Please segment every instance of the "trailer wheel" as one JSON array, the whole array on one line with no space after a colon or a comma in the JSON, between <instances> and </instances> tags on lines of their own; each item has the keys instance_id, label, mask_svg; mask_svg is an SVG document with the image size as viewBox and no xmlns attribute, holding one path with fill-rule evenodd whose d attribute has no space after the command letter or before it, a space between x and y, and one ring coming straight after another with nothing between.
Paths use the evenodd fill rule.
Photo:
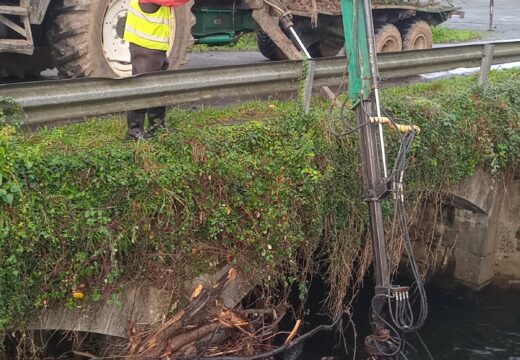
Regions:
<instances>
[{"instance_id":1,"label":"trailer wheel","mask_svg":"<svg viewBox=\"0 0 520 360\"><path fill-rule=\"evenodd\" d=\"M257 44L260 51L262 55L271 60L286 60L287 58L266 33L262 31L256 31Z\"/></svg>"},{"instance_id":2,"label":"trailer wheel","mask_svg":"<svg viewBox=\"0 0 520 360\"><path fill-rule=\"evenodd\" d=\"M380 26L376 26L375 31L375 45L377 53L392 52L397 52L402 51L402 42L401 35L399 31L395 25L391 24L385 24Z\"/></svg>"},{"instance_id":3,"label":"trailer wheel","mask_svg":"<svg viewBox=\"0 0 520 360\"><path fill-rule=\"evenodd\" d=\"M344 38L340 37L331 37L320 40L314 44L308 49L312 57L332 57L337 55L344 46Z\"/></svg>"},{"instance_id":4,"label":"trailer wheel","mask_svg":"<svg viewBox=\"0 0 520 360\"><path fill-rule=\"evenodd\" d=\"M402 38L403 50L415 50L428 49L432 48L433 44L433 39L432 30L430 26L427 22L420 20L407 23L402 27Z\"/></svg>"},{"instance_id":5,"label":"trailer wheel","mask_svg":"<svg viewBox=\"0 0 520 360\"><path fill-rule=\"evenodd\" d=\"M322 39L310 45L308 43L310 38L303 36L302 40L306 45L310 55L314 58L325 57L331 57L337 55L344 45L344 39L340 37L333 37ZM265 57L271 60L287 60L287 58L266 33L262 31L256 31L257 38L257 42L259 50Z\"/></svg>"},{"instance_id":6,"label":"trailer wheel","mask_svg":"<svg viewBox=\"0 0 520 360\"><path fill-rule=\"evenodd\" d=\"M54 10L52 28L49 32L49 38L52 49L52 53L61 77L80 77L84 76L119 77L131 75L130 56L127 43L122 39L126 20L126 14L129 4L129 0L62 0ZM171 68L176 68L185 62L186 49L193 41L191 34L191 27L195 24L195 19L190 10L192 2L184 6L175 8L173 14L171 47L168 56Z\"/></svg>"}]
</instances>

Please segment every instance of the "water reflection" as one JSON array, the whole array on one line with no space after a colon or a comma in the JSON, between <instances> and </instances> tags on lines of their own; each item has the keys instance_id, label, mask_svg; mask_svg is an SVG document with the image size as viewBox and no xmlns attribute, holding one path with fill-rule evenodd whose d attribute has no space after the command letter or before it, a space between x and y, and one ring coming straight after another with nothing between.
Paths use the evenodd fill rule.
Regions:
<instances>
[{"instance_id":1,"label":"water reflection","mask_svg":"<svg viewBox=\"0 0 520 360\"><path fill-rule=\"evenodd\" d=\"M475 359L520 360L520 290L500 290L490 287L476 294L457 295L436 289L429 289L430 316L421 334L427 341L435 359L446 360Z\"/></svg>"}]
</instances>

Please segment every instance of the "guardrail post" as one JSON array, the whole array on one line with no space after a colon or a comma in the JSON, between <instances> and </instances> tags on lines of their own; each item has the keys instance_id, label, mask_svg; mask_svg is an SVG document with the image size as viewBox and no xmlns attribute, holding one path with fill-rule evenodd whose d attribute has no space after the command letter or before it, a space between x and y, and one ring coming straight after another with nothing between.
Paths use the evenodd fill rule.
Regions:
<instances>
[{"instance_id":1,"label":"guardrail post","mask_svg":"<svg viewBox=\"0 0 520 360\"><path fill-rule=\"evenodd\" d=\"M490 0L489 20L488 32L489 31L493 31L493 27L494 9L494 0Z\"/></svg>"},{"instance_id":2,"label":"guardrail post","mask_svg":"<svg viewBox=\"0 0 520 360\"><path fill-rule=\"evenodd\" d=\"M494 45L486 44L484 47L483 55L482 59L481 68L479 79L479 86L485 90L487 88L489 76L491 69L494 53Z\"/></svg>"},{"instance_id":3,"label":"guardrail post","mask_svg":"<svg viewBox=\"0 0 520 360\"><path fill-rule=\"evenodd\" d=\"M306 63L306 76L304 82L303 105L305 114L309 114L310 110L312 95L314 78L315 62L314 60L308 60Z\"/></svg>"}]
</instances>

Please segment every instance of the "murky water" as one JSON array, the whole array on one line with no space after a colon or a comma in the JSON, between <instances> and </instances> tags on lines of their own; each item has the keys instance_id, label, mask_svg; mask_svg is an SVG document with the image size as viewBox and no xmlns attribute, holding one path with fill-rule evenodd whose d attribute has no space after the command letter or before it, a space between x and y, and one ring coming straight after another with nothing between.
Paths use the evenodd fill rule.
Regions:
<instances>
[{"instance_id":1,"label":"murky water","mask_svg":"<svg viewBox=\"0 0 520 360\"><path fill-rule=\"evenodd\" d=\"M520 290L499 290L490 288L473 295L455 295L446 291L430 290L429 294L430 316L422 332L422 336L426 341L435 359L440 360L453 360L457 359L480 360L488 359L505 360L520 360Z\"/></svg>"},{"instance_id":2,"label":"murky water","mask_svg":"<svg viewBox=\"0 0 520 360\"><path fill-rule=\"evenodd\" d=\"M520 290L501 290L490 288L477 293L468 293L464 294L429 288L428 292L430 312L427 322L420 333L435 360L520 360ZM319 359L325 356L333 356L337 359L353 360L353 347L352 330L347 329L347 350L342 346L338 347L339 337L332 334L322 334L305 344L304 359ZM362 350L363 339L369 332L367 314L371 290L361 293L355 308L358 339L357 344L357 355L355 359L367 359ZM416 336L411 335L407 338L409 344L405 353L407 360L428 360L429 358Z\"/></svg>"}]
</instances>

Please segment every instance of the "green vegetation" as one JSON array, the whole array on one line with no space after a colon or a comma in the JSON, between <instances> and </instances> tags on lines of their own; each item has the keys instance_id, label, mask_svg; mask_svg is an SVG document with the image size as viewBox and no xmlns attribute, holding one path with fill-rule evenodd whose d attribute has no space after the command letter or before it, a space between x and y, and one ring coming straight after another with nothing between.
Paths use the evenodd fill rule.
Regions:
<instances>
[{"instance_id":1,"label":"green vegetation","mask_svg":"<svg viewBox=\"0 0 520 360\"><path fill-rule=\"evenodd\" d=\"M474 40L482 39L482 33L478 31L461 29L453 29L443 26L432 26L433 38L433 42L438 44L447 43L466 42Z\"/></svg>"},{"instance_id":2,"label":"green vegetation","mask_svg":"<svg viewBox=\"0 0 520 360\"><path fill-rule=\"evenodd\" d=\"M170 110L168 121L172 131L153 141L136 143L123 141L124 123L121 119L99 119L31 134L20 133L5 121L16 113L8 109L1 114L0 152L0 328L23 325L23 318L31 311L59 301L71 306L98 301L117 301L117 294L128 281L142 281L181 291L180 281L230 263L258 281L279 281L290 283L303 278L312 267L312 255L318 247L330 264L329 279L338 294L343 294L354 274L345 264L353 264L366 233L366 213L361 198L357 138L354 134L337 140L327 130L327 102L316 100L312 114L304 117L296 103L249 103L228 109ZM383 98L386 109L396 117L408 119L423 128L410 154L407 190L413 200L450 187L483 166L498 175L518 163L520 155L520 71L493 73L489 90L485 94L475 87L475 78L460 78L385 90ZM396 153L397 134L388 134L389 152Z\"/></svg>"},{"instance_id":3,"label":"green vegetation","mask_svg":"<svg viewBox=\"0 0 520 360\"><path fill-rule=\"evenodd\" d=\"M248 33L241 36L236 44L231 45L219 46L197 45L192 45L188 50L192 52L217 51L257 51L258 49L255 33Z\"/></svg>"}]
</instances>

